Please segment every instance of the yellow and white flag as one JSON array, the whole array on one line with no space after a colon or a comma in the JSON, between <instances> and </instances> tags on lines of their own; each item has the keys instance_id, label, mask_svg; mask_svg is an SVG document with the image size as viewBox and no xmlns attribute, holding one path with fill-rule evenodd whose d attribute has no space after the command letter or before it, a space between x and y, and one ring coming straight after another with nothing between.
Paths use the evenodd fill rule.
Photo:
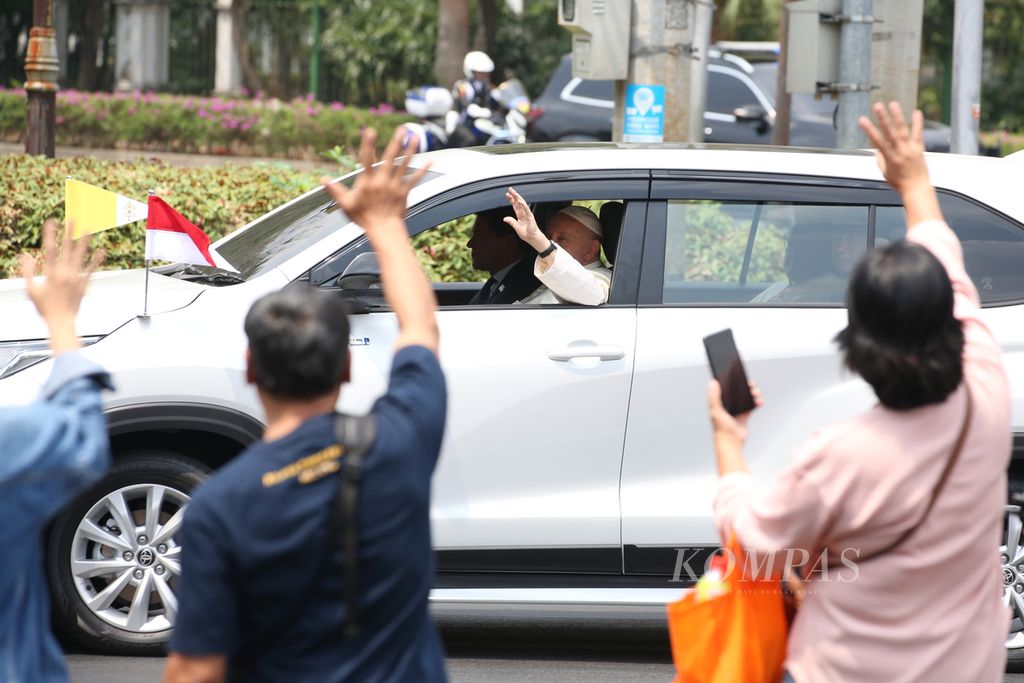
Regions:
<instances>
[{"instance_id":1,"label":"yellow and white flag","mask_svg":"<svg viewBox=\"0 0 1024 683\"><path fill-rule=\"evenodd\" d=\"M73 226L72 237L77 238L147 218L148 212L147 204L68 177L65 188L65 220Z\"/></svg>"}]
</instances>

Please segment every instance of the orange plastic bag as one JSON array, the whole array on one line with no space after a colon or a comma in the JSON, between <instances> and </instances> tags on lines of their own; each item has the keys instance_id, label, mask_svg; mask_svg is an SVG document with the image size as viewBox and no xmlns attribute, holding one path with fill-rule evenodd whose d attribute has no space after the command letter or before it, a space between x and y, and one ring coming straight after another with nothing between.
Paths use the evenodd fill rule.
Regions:
<instances>
[{"instance_id":1,"label":"orange plastic bag","mask_svg":"<svg viewBox=\"0 0 1024 683\"><path fill-rule=\"evenodd\" d=\"M690 591L682 599L667 606L671 647L677 674L673 683L778 683L782 676L788 630L780 581L776 579L750 577L744 570L747 565L742 547L731 537L727 547L735 561L722 580L722 594L699 601L696 590Z\"/></svg>"}]
</instances>

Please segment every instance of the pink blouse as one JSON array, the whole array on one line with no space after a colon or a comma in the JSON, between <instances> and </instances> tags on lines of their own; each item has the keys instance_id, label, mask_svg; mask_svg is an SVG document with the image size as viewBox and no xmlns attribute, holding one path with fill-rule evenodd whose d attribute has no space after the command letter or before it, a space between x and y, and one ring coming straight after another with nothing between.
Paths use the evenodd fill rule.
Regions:
<instances>
[{"instance_id":1,"label":"pink blouse","mask_svg":"<svg viewBox=\"0 0 1024 683\"><path fill-rule=\"evenodd\" d=\"M808 594L790 633L786 666L798 683L871 683L950 682L997 683L1002 680L1010 613L1002 603L1001 569L997 550L1001 540L1011 439L1009 388L998 343L982 320L978 295L966 272L960 244L945 222L933 221L914 226L907 238L929 249L944 264L954 287L956 317L964 323L964 376L972 391L973 414L961 455L936 503L920 528L893 552L857 563L857 557L885 548L921 518L962 427L966 398L963 384L942 403L900 412L877 406L857 418L820 430L796 452L791 466L762 490L747 473L733 473L719 478L714 517L720 531L730 527L755 560L773 552L776 563L785 558L787 548L797 563L808 553ZM817 560L828 552L827 571Z\"/></svg>"}]
</instances>

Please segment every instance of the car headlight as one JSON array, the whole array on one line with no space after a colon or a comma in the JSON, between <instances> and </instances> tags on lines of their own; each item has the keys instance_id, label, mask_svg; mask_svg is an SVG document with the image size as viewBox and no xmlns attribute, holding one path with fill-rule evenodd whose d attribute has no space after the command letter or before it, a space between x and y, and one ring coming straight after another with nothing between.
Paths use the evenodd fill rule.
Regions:
<instances>
[{"instance_id":1,"label":"car headlight","mask_svg":"<svg viewBox=\"0 0 1024 683\"><path fill-rule=\"evenodd\" d=\"M0 343L0 380L5 378L51 357L53 353L48 340L34 340L30 341L24 341ZM83 347L90 345L100 340L101 336L79 338Z\"/></svg>"}]
</instances>

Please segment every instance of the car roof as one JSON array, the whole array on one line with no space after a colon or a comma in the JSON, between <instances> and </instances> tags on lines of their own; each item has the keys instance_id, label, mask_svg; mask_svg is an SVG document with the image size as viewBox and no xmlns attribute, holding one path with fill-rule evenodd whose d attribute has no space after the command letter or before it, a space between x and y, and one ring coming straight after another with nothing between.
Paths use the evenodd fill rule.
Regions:
<instances>
[{"instance_id":1,"label":"car roof","mask_svg":"<svg viewBox=\"0 0 1024 683\"><path fill-rule=\"evenodd\" d=\"M414 167L427 162L442 176L421 189L431 195L441 190L491 178L537 173L562 174L567 172L646 169L659 170L753 173L883 181L872 151L697 143L636 144L632 143L598 142L594 143L534 143L447 150L417 155L413 161ZM1018 192L1023 166L1003 159L947 154L926 154L927 162L933 183L938 187L960 193L993 207L1020 222L1024 222L1024 193Z\"/></svg>"}]
</instances>

